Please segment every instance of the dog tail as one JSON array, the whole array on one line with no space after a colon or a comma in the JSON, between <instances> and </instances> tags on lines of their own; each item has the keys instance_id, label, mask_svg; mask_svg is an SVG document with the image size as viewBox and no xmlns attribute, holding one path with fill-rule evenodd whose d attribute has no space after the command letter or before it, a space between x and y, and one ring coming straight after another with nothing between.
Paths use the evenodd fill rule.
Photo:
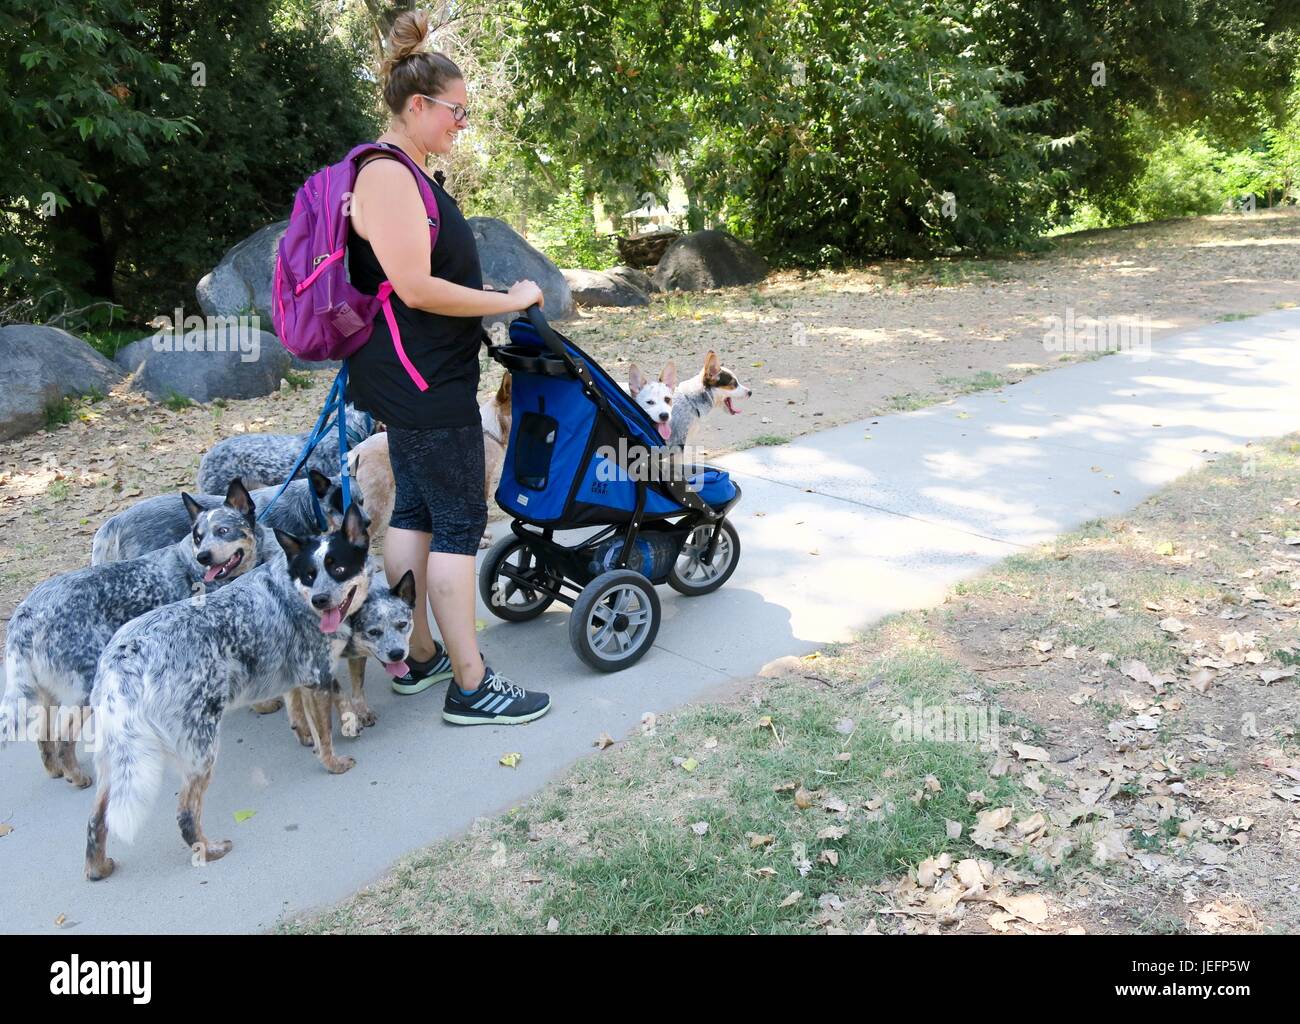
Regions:
<instances>
[{"instance_id":1,"label":"dog tail","mask_svg":"<svg viewBox=\"0 0 1300 1024\"><path fill-rule=\"evenodd\" d=\"M97 731L96 774L101 786L108 789L106 817L109 831L128 843L133 840L154 800L161 781L166 753L157 734L140 710L138 701L124 699L124 691L139 694L143 691L143 674L137 667L122 663L106 651L96 685L95 723Z\"/></svg>"},{"instance_id":2,"label":"dog tail","mask_svg":"<svg viewBox=\"0 0 1300 1024\"><path fill-rule=\"evenodd\" d=\"M19 705L26 692L31 691L30 680L27 673L26 660L11 647L6 653L5 664L6 683L3 695L0 699L0 750L17 738L19 719Z\"/></svg>"},{"instance_id":3,"label":"dog tail","mask_svg":"<svg viewBox=\"0 0 1300 1024\"><path fill-rule=\"evenodd\" d=\"M92 547L90 565L94 566L122 560L120 544L120 531L115 528L114 517L104 522L96 531L92 540Z\"/></svg>"},{"instance_id":4,"label":"dog tail","mask_svg":"<svg viewBox=\"0 0 1300 1024\"><path fill-rule=\"evenodd\" d=\"M0 750L17 738L22 703L34 701L36 694L36 688L31 669L32 636L34 625L29 610L21 604L10 620L4 660L5 685L3 695L0 699Z\"/></svg>"}]
</instances>

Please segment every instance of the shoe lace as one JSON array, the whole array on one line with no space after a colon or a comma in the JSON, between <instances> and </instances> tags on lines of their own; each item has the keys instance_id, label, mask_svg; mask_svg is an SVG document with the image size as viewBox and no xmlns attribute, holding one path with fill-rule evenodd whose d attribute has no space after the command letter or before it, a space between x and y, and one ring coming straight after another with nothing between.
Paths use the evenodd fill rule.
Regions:
<instances>
[{"instance_id":1,"label":"shoe lace","mask_svg":"<svg viewBox=\"0 0 1300 1024\"><path fill-rule=\"evenodd\" d=\"M486 685L495 692L506 694L516 699L522 699L527 695L525 690L502 676L493 673Z\"/></svg>"}]
</instances>

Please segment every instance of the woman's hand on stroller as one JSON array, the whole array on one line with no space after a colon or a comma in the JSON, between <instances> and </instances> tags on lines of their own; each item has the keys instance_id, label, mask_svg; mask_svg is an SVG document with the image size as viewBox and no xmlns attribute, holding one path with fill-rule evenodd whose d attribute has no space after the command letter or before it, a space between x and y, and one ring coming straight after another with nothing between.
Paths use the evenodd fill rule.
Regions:
<instances>
[{"instance_id":1,"label":"woman's hand on stroller","mask_svg":"<svg viewBox=\"0 0 1300 1024\"><path fill-rule=\"evenodd\" d=\"M511 308L521 312L526 311L532 304L537 304L540 308L544 308L544 297L541 289L534 281L525 279L517 282L510 287L507 294L515 305Z\"/></svg>"}]
</instances>

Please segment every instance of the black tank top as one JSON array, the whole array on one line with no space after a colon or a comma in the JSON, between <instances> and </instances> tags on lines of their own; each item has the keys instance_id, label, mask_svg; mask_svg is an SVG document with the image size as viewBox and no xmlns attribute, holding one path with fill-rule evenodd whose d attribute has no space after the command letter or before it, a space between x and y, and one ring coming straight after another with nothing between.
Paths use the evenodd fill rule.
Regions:
<instances>
[{"instance_id":1,"label":"black tank top","mask_svg":"<svg viewBox=\"0 0 1300 1024\"><path fill-rule=\"evenodd\" d=\"M349 358L348 401L389 425L409 429L478 425L479 348L483 335L481 316L455 317L409 308L394 292L390 301L405 353L428 384L428 390L421 392L398 358L383 311L378 314L369 341ZM431 254L430 274L468 288L481 289L483 282L475 238L457 203L436 180L426 175L441 214L438 235ZM347 251L349 277L356 289L374 295L386 276L369 242L358 235L350 224Z\"/></svg>"}]
</instances>

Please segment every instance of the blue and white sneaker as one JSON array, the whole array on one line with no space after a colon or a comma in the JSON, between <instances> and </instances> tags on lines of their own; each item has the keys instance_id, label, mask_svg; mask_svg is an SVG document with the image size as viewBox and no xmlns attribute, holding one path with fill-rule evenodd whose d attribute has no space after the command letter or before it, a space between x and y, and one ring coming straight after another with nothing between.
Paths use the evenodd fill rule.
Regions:
<instances>
[{"instance_id":1,"label":"blue and white sneaker","mask_svg":"<svg viewBox=\"0 0 1300 1024\"><path fill-rule=\"evenodd\" d=\"M420 662L410 657L406 658L407 672L403 675L394 677L391 681L392 689L399 694L408 695L418 694L440 682L452 679L454 675L450 658L444 646L434 640L434 654L428 661Z\"/></svg>"},{"instance_id":2,"label":"blue and white sneaker","mask_svg":"<svg viewBox=\"0 0 1300 1024\"><path fill-rule=\"evenodd\" d=\"M453 681L449 684L442 715L443 719L451 723L461 725L498 724L521 724L535 720L550 710L551 704L548 694L537 692L530 693L486 666L484 678L477 688L469 694L462 693L459 686Z\"/></svg>"}]
</instances>

